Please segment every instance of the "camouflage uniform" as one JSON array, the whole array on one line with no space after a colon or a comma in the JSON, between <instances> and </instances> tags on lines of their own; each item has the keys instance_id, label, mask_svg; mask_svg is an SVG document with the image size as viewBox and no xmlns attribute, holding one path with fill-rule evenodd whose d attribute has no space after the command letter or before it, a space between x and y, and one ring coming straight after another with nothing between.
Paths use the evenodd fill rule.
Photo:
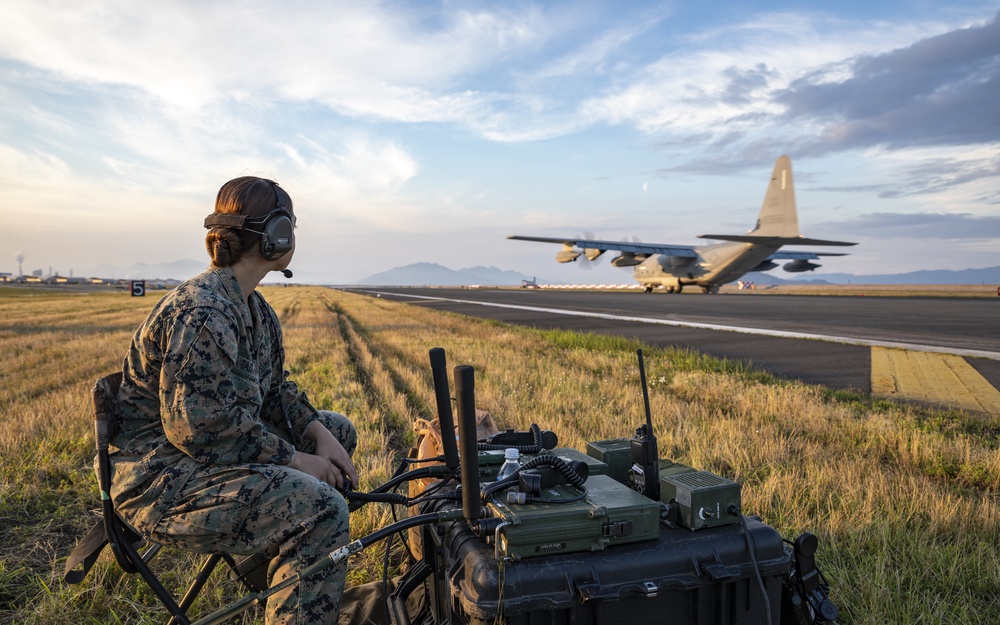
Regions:
<instances>
[{"instance_id":1,"label":"camouflage uniform","mask_svg":"<svg viewBox=\"0 0 1000 625\"><path fill-rule=\"evenodd\" d=\"M351 454L357 443L353 425L339 413L316 410L285 376L281 332L274 312L257 291L251 294L249 306L231 269L211 269L179 286L159 302L135 334L124 364L124 379L118 397L121 427L115 444L112 496L121 514L145 536L154 541L200 552L222 552L240 555L263 554L272 559L268 579L274 584L349 541L347 504L341 494L326 483L287 466L297 449L310 453L312 444L301 439L313 420L320 420ZM341 563L268 599L267 623L336 623L347 568Z\"/></svg>"}]
</instances>

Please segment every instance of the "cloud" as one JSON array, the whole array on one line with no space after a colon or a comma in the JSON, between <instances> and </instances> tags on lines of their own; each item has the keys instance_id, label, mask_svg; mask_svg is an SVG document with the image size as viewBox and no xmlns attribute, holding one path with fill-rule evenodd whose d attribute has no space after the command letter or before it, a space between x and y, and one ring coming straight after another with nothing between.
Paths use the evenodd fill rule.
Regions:
<instances>
[{"instance_id":1,"label":"cloud","mask_svg":"<svg viewBox=\"0 0 1000 625\"><path fill-rule=\"evenodd\" d=\"M869 239L926 239L939 240L943 239L956 240L960 239L979 240L1000 239L1000 216L977 216L968 214L914 213L886 213L877 212L860 215L846 221L832 222L818 225L816 229L834 232L851 233L855 236L862 234Z\"/></svg>"},{"instance_id":2,"label":"cloud","mask_svg":"<svg viewBox=\"0 0 1000 625\"><path fill-rule=\"evenodd\" d=\"M967 203L990 204L1000 204L1000 189L995 185L1000 176L1000 143L960 149L943 148L889 150L885 149L873 150L866 155L875 165L893 171L892 175L883 177L884 181L877 183L811 187L810 191L833 191L859 193L873 193L884 199L937 195L952 199L961 194Z\"/></svg>"},{"instance_id":3,"label":"cloud","mask_svg":"<svg viewBox=\"0 0 1000 625\"><path fill-rule=\"evenodd\" d=\"M665 156L679 155L657 173L669 176L676 172L731 173L762 165L783 152L802 157L875 149L900 150L934 146L994 145L1000 138L995 102L1000 101L1000 14L983 23L958 27L937 22L862 23L839 20L821 13L763 14L757 19L699 32L684 41L675 41L663 56L619 78L615 86L581 104L581 116L595 123L630 124L650 136Z\"/></svg>"},{"instance_id":4,"label":"cloud","mask_svg":"<svg viewBox=\"0 0 1000 625\"><path fill-rule=\"evenodd\" d=\"M672 16L663 8L639 8L624 14L595 3L579 6L516 4L478 8L374 2L301 2L294 9L262 2L244 5L236 12L228 5L181 0L147 7L122 0L97 1L54 8L42 3L19 2L5 14L7 36L0 40L0 56L28 65L47 82L110 87L156 102L173 116L236 104L266 109L294 103L316 105L332 115L377 122L453 123L491 141L532 141L570 134L598 124L628 124L648 133L676 138L704 133L753 154L773 151L773 144L812 141L811 149L848 149L863 140L912 142L896 135L914 120L923 120L961 101L967 117L938 117L934 140L962 141L991 112L999 86L989 62L997 23L941 34L941 25L847 23L822 14L762 13L753 20L682 36L660 32ZM934 95L934 86L961 87ZM931 78L921 76L923 64L931 66ZM894 104L893 98L910 98L911 105Z\"/></svg>"},{"instance_id":5,"label":"cloud","mask_svg":"<svg viewBox=\"0 0 1000 625\"><path fill-rule=\"evenodd\" d=\"M762 14L752 22L728 23L724 27L698 33L671 43L660 57L624 76L602 94L588 99L580 106L584 116L616 124L629 123L656 137L676 139L706 134L714 138L739 133L751 138L766 135L778 142L803 131L784 127L777 122L787 107L775 97L795 81L813 73L820 67L833 67L858 54L878 52L913 41L915 28L909 25L891 26L884 24L850 24L817 14Z\"/></svg>"},{"instance_id":6,"label":"cloud","mask_svg":"<svg viewBox=\"0 0 1000 625\"><path fill-rule=\"evenodd\" d=\"M420 8L413 5L382 2L299 2L294 9L264 2L251 3L236 10L230 5L190 1L164 2L150 8L121 0L54 7L43 3L21 3L5 12L5 36L0 43L0 54L69 82L134 88L175 108L198 109L225 101L317 102L343 115L407 122L455 121L477 127L493 123L493 103L530 109L532 105L516 94L498 92L482 71L529 55L553 33L544 13L530 4L518 4L489 10Z\"/></svg>"},{"instance_id":7,"label":"cloud","mask_svg":"<svg viewBox=\"0 0 1000 625\"><path fill-rule=\"evenodd\" d=\"M240 4L171 0L148 6L122 0L61 4L15 0L5 5L0 57L0 198L8 205L29 205L74 233L111 219L116 227L150 228L179 238L206 213L221 181L247 173L277 178L292 194L313 236L373 236L371 231L405 233L459 232L514 222L552 226L562 219L602 220L597 208L625 177L631 193L655 171L702 203L704 184L676 173L742 174L712 185L721 206L732 187L759 183L779 153L811 157L812 180L843 181L845 186L812 189L880 195L886 204L849 207L844 215L893 205L924 214L978 214L1000 203L1000 141L997 137L997 21L959 22L970 7L917 14L888 23L848 21L823 12L754 13L721 19L671 3L620 4L594 0L535 3L407 3L394 0L302 1L289 6L254 0ZM574 197L571 171L587 182L602 180L601 191ZM665 186L653 184L643 198L648 206L662 200Z\"/></svg>"},{"instance_id":8,"label":"cloud","mask_svg":"<svg viewBox=\"0 0 1000 625\"><path fill-rule=\"evenodd\" d=\"M823 68L793 82L775 95L775 101L787 107L780 120L790 123L814 123L819 130L808 149L814 153L879 145L894 148L934 145L968 145L1000 141L1000 126L997 122L997 104L1000 100L1000 17L999 13L991 22L947 32L886 53L861 56L836 67ZM835 76L847 74L842 80Z\"/></svg>"}]
</instances>

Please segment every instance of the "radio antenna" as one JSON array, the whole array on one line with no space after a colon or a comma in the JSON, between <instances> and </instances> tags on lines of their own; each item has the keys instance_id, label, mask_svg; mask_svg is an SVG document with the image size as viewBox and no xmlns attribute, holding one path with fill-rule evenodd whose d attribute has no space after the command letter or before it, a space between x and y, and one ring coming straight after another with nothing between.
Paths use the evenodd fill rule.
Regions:
<instances>
[{"instance_id":1,"label":"radio antenna","mask_svg":"<svg viewBox=\"0 0 1000 625\"><path fill-rule=\"evenodd\" d=\"M442 446L446 465L453 471L460 467L460 458L455 435L455 424L452 411L448 381L445 352L443 348L435 347L429 351L439 422L442 436Z\"/></svg>"},{"instance_id":2,"label":"radio antenna","mask_svg":"<svg viewBox=\"0 0 1000 625\"><path fill-rule=\"evenodd\" d=\"M640 347L637 352L641 384L643 395L647 433L649 436L653 436L653 431L651 419L651 413L646 375L644 365L644 361L642 349Z\"/></svg>"},{"instance_id":3,"label":"radio antenna","mask_svg":"<svg viewBox=\"0 0 1000 625\"><path fill-rule=\"evenodd\" d=\"M462 486L463 513L470 526L475 525L482 516L477 440L476 433L477 420L475 410L474 371L471 365L459 365L453 369L458 407L460 459L460 471Z\"/></svg>"},{"instance_id":4,"label":"radio antenna","mask_svg":"<svg viewBox=\"0 0 1000 625\"><path fill-rule=\"evenodd\" d=\"M642 350L638 348L637 352L644 403L646 422L636 430L636 435L630 440L630 455L633 464L630 473L630 481L634 489L655 501L660 501L659 465L657 441L653 433L648 391Z\"/></svg>"}]
</instances>

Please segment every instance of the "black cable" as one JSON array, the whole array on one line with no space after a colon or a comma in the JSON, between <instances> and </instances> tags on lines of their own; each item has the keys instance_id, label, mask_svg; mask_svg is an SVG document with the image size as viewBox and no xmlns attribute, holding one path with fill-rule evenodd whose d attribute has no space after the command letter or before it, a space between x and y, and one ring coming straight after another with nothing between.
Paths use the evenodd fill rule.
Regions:
<instances>
[{"instance_id":1,"label":"black cable","mask_svg":"<svg viewBox=\"0 0 1000 625\"><path fill-rule=\"evenodd\" d=\"M432 462L442 463L445 461L445 457L442 455L423 459L411 458L404 458L400 461L405 464L422 464Z\"/></svg>"},{"instance_id":2,"label":"black cable","mask_svg":"<svg viewBox=\"0 0 1000 625\"><path fill-rule=\"evenodd\" d=\"M427 488L422 494L421 496L428 494L432 494L436 492L448 484L450 480L454 479L458 475L458 470L455 470Z\"/></svg>"},{"instance_id":3,"label":"black cable","mask_svg":"<svg viewBox=\"0 0 1000 625\"><path fill-rule=\"evenodd\" d=\"M418 468L401 474L394 477L371 491L373 493L381 493L386 492L398 485L404 482L425 477L436 477L438 478L449 475L450 471L445 465L434 465L426 467Z\"/></svg>"},{"instance_id":4,"label":"black cable","mask_svg":"<svg viewBox=\"0 0 1000 625\"><path fill-rule=\"evenodd\" d=\"M454 473L449 471L445 465L433 465L406 472L391 479L367 493L356 491L348 491L344 497L349 500L349 510L353 512L370 502L381 502L396 505L407 505L408 498L403 494L386 492L410 480L428 477L451 477Z\"/></svg>"},{"instance_id":5,"label":"black cable","mask_svg":"<svg viewBox=\"0 0 1000 625\"><path fill-rule=\"evenodd\" d=\"M440 464L446 460L442 454L431 458L420 459L414 458L409 458L405 457L401 459L395 471L392 476L392 478L397 478L410 470L410 466L418 464L424 464L433 462Z\"/></svg>"},{"instance_id":6,"label":"black cable","mask_svg":"<svg viewBox=\"0 0 1000 625\"><path fill-rule=\"evenodd\" d=\"M365 548L384 539L390 535L420 525L441 520L441 516L445 516L445 520L456 520L447 518L447 514L453 512L450 510L440 512L423 514L403 519L396 523L379 529L372 533L355 541L360 544L361 548Z\"/></svg>"},{"instance_id":7,"label":"black cable","mask_svg":"<svg viewBox=\"0 0 1000 625\"><path fill-rule=\"evenodd\" d=\"M389 609L388 586L388 568L391 548L396 535L397 534L391 534L386 542L386 547L383 560L382 581L382 599L384 612L387 618L389 617L390 613Z\"/></svg>"},{"instance_id":8,"label":"black cable","mask_svg":"<svg viewBox=\"0 0 1000 625\"><path fill-rule=\"evenodd\" d=\"M481 497L483 501L488 501L494 494L513 487L519 483L518 476L518 472L515 473L502 480L495 481L484 488L481 493Z\"/></svg>"},{"instance_id":9,"label":"black cable","mask_svg":"<svg viewBox=\"0 0 1000 625\"><path fill-rule=\"evenodd\" d=\"M521 471L529 470L539 466L547 465L557 469L566 477L569 484L578 488L582 488L585 481L572 467L561 458L553 455L543 454L529 460L525 463L513 474L507 478L491 483L482 490L482 501L487 501L496 493L511 488L519 483L519 475Z\"/></svg>"},{"instance_id":10,"label":"black cable","mask_svg":"<svg viewBox=\"0 0 1000 625\"><path fill-rule=\"evenodd\" d=\"M442 494L443 495L420 496L420 497L409 500L407 505L410 506L416 505L418 506L430 501L451 500L453 501L457 499L454 495Z\"/></svg>"},{"instance_id":11,"label":"black cable","mask_svg":"<svg viewBox=\"0 0 1000 625\"><path fill-rule=\"evenodd\" d=\"M772 613L770 601L765 588L756 556L756 543L740 510L737 506L733 505L728 510L732 515L736 516L743 530L758 583L765 604L767 620L768 625L773 625L772 620Z\"/></svg>"},{"instance_id":12,"label":"black cable","mask_svg":"<svg viewBox=\"0 0 1000 625\"><path fill-rule=\"evenodd\" d=\"M398 493L367 493L359 491L349 491L343 495L347 500L367 503L372 502L390 503L396 505L406 505L408 500L406 496Z\"/></svg>"},{"instance_id":13,"label":"black cable","mask_svg":"<svg viewBox=\"0 0 1000 625\"><path fill-rule=\"evenodd\" d=\"M455 493L447 494L434 495L444 487L453 476L439 481L425 489L421 494L416 497L410 498L405 501L406 507L420 506L429 501L444 500L456 500Z\"/></svg>"},{"instance_id":14,"label":"black cable","mask_svg":"<svg viewBox=\"0 0 1000 625\"><path fill-rule=\"evenodd\" d=\"M543 451L541 430L537 424L531 424L529 429L535 443L530 446L524 446L497 444L481 443L476 444L478 451L499 451L509 449L516 449L523 454L537 454Z\"/></svg>"},{"instance_id":15,"label":"black cable","mask_svg":"<svg viewBox=\"0 0 1000 625\"><path fill-rule=\"evenodd\" d=\"M409 471L409 466L404 457L399 463L391 478L392 479L398 478L401 474L402 475Z\"/></svg>"}]
</instances>

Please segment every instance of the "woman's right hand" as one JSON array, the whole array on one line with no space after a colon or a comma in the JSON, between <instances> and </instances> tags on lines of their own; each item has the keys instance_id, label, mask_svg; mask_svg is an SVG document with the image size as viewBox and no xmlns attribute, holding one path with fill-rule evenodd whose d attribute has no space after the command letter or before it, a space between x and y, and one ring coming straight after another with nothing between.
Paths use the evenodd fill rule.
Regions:
<instances>
[{"instance_id":1,"label":"woman's right hand","mask_svg":"<svg viewBox=\"0 0 1000 625\"><path fill-rule=\"evenodd\" d=\"M343 492L344 488L344 480L342 472L331 462L327 459L322 457L297 450L288 467L301 471L318 479L330 485Z\"/></svg>"}]
</instances>

